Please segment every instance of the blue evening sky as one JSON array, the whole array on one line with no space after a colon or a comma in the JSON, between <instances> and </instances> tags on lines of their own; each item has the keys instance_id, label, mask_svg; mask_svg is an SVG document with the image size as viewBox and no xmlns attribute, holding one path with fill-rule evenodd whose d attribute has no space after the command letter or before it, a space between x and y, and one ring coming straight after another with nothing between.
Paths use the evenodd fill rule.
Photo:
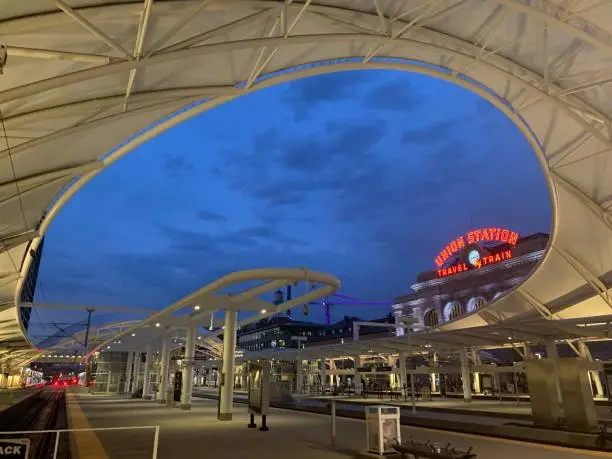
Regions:
<instances>
[{"instance_id":1,"label":"blue evening sky","mask_svg":"<svg viewBox=\"0 0 612 459\"><path fill-rule=\"evenodd\" d=\"M312 77L253 93L190 120L148 142L95 178L65 206L48 230L37 293L36 302L162 308L217 277L235 270L262 267L306 267L331 273L343 280L342 293L368 301L388 301L407 292L417 273L434 268L433 257L451 239L474 227L506 226L524 234L550 230L551 212L547 187L534 153L513 123L486 101L460 87L425 76L398 72L367 70ZM41 310L32 315L32 333L40 336L56 330L42 327L41 321L73 322L85 319L84 313ZM350 313L369 319L386 314L388 309L372 307L337 307L333 319ZM307 319L321 321L323 312L315 308Z\"/></svg>"}]
</instances>

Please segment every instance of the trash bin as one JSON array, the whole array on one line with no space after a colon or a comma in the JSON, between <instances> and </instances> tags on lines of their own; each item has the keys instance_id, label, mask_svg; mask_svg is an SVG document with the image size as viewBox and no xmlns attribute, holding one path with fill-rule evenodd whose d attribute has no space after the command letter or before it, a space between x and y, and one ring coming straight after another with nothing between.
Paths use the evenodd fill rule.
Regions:
<instances>
[{"instance_id":1,"label":"trash bin","mask_svg":"<svg viewBox=\"0 0 612 459\"><path fill-rule=\"evenodd\" d=\"M374 406L366 406L366 427L367 451L383 456L382 455L395 452L393 445L401 443L400 420L400 411L399 407L378 405Z\"/></svg>"}]
</instances>

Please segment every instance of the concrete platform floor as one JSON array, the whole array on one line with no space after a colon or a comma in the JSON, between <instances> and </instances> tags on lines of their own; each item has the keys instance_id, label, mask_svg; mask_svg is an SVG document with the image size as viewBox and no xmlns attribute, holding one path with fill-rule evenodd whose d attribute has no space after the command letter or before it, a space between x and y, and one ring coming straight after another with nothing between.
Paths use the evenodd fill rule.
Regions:
<instances>
[{"instance_id":1,"label":"concrete platform floor","mask_svg":"<svg viewBox=\"0 0 612 459\"><path fill-rule=\"evenodd\" d=\"M88 424L95 428L105 427L155 425L160 425L159 459L188 458L244 459L286 459L331 459L353 457L365 448L365 421L337 418L337 449L330 448L330 420L328 416L284 410L272 409L269 418L270 431L266 432L247 428L248 416L245 405L235 405L234 420L226 422L216 421L217 406L215 401L195 399L192 410L187 412L160 406L154 402L114 397L93 397L76 389L69 405L69 410L82 412ZM612 457L606 453L568 449L559 447L409 427L402 427L403 439L429 440L443 444L450 443L459 448L474 447L479 459L573 459L595 457ZM152 458L153 431L118 431L96 432L97 436L107 455L79 455L79 459L95 459Z\"/></svg>"}]
</instances>

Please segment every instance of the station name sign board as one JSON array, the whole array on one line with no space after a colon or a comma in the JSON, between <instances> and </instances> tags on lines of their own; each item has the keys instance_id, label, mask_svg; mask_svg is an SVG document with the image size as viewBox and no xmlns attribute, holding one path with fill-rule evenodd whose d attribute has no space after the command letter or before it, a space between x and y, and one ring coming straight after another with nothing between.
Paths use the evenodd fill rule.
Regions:
<instances>
[{"instance_id":1,"label":"station name sign board","mask_svg":"<svg viewBox=\"0 0 612 459\"><path fill-rule=\"evenodd\" d=\"M437 277L445 277L460 273L465 272L471 269L484 267L485 266L501 262L512 258L512 250L505 250L498 253L487 255L482 255L470 252L469 261L436 270ZM477 252L474 248L473 252Z\"/></svg>"},{"instance_id":2,"label":"station name sign board","mask_svg":"<svg viewBox=\"0 0 612 459\"><path fill-rule=\"evenodd\" d=\"M470 231L464 235L462 235L448 243L439 253L434 260L436 266L440 268L458 252L463 250L470 245L482 243L496 242L506 243L515 247L519 237L519 233L503 228L494 228L483 228Z\"/></svg>"}]
</instances>

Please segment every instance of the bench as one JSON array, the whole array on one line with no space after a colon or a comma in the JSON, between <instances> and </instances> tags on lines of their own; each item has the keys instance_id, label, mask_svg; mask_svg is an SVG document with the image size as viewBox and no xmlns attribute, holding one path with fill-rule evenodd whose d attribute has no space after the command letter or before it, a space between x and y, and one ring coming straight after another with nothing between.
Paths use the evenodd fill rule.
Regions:
<instances>
[{"instance_id":1,"label":"bench","mask_svg":"<svg viewBox=\"0 0 612 459\"><path fill-rule=\"evenodd\" d=\"M473 454L471 446L467 451L460 451L453 448L448 444L442 447L439 445L428 441L424 443L416 442L409 440L408 442L394 445L394 449L400 453L402 459L407 459L407 456L416 459L474 459L478 456L474 453Z\"/></svg>"}]
</instances>

